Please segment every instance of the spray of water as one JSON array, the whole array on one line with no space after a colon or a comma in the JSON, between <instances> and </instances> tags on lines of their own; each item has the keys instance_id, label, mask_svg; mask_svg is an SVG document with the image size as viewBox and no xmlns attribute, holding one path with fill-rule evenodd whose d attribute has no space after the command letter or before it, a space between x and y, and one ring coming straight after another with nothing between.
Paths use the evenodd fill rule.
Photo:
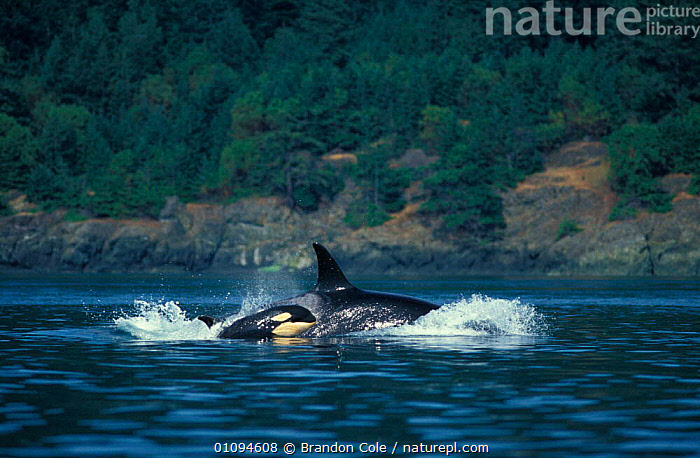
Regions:
<instances>
[{"instance_id":1,"label":"spray of water","mask_svg":"<svg viewBox=\"0 0 700 458\"><path fill-rule=\"evenodd\" d=\"M484 295L476 294L469 298L446 304L413 322L403 326L360 332L359 336L484 336L491 335L536 336L546 334L547 326L545 318L530 304L524 304L518 299L494 299ZM210 329L201 321L195 318L189 319L176 301L161 302L135 301L135 315L118 317L115 321L117 328L140 339L153 340L206 340L216 338L221 329L240 317L250 315L270 305L271 297L260 289L257 293L249 294L245 299L239 311L229 317L222 323L217 323Z\"/></svg>"},{"instance_id":2,"label":"spray of water","mask_svg":"<svg viewBox=\"0 0 700 458\"><path fill-rule=\"evenodd\" d=\"M210 328L203 322L195 317L190 319L177 301L157 301L135 300L133 313L123 315L114 320L116 328L139 339L150 340L207 340L216 338L222 329L241 317L247 316L257 312L269 306L273 299L263 288L258 288L256 291L250 292L245 297L239 310L235 313L225 318L223 322L217 323Z\"/></svg>"},{"instance_id":3,"label":"spray of water","mask_svg":"<svg viewBox=\"0 0 700 458\"><path fill-rule=\"evenodd\" d=\"M218 324L209 329L205 323L197 319L188 319L185 313L180 307L178 302L170 301L163 303L134 300L136 316L125 316L115 319L116 328L128 333L137 338L147 340L204 340L216 338L222 326Z\"/></svg>"},{"instance_id":4,"label":"spray of water","mask_svg":"<svg viewBox=\"0 0 700 458\"><path fill-rule=\"evenodd\" d=\"M229 317L227 321L236 319L253 314L271 306L273 301L272 297L268 292L261 288L254 292L249 292L243 300L241 307L237 313Z\"/></svg>"},{"instance_id":5,"label":"spray of water","mask_svg":"<svg viewBox=\"0 0 700 458\"><path fill-rule=\"evenodd\" d=\"M521 303L519 299L495 299L479 294L474 294L469 298L446 304L411 323L398 327L368 331L363 335L382 336L469 336L502 335L537 336L545 334L547 327L545 319L532 305Z\"/></svg>"}]
</instances>

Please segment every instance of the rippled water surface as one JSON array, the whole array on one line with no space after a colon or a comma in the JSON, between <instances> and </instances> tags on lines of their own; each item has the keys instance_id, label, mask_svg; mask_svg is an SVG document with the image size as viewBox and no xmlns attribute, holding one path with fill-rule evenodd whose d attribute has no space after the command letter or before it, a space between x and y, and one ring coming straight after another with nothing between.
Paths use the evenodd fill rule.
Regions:
<instances>
[{"instance_id":1,"label":"rippled water surface","mask_svg":"<svg viewBox=\"0 0 700 458\"><path fill-rule=\"evenodd\" d=\"M649 279L390 279L355 281L359 287L412 295L444 305L414 325L368 334L319 339L292 339L261 342L217 340L194 318L201 313L224 316L253 311L267 300L301 293L310 283L272 275L245 279L169 276L37 276L5 275L0 278L0 456L215 456L215 443L270 443L295 445L299 457L301 444L354 445L354 452L339 456L360 456L359 443L380 443L399 456L406 444L488 445L491 456L698 456L700 438L700 285L697 280Z\"/></svg>"}]
</instances>

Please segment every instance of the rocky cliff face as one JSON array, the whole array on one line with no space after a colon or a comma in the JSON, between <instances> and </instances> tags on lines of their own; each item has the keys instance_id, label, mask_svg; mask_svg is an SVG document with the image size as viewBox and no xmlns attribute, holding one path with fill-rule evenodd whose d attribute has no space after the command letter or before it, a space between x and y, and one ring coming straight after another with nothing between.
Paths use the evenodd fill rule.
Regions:
<instances>
[{"instance_id":1,"label":"rocky cliff face","mask_svg":"<svg viewBox=\"0 0 700 458\"><path fill-rule=\"evenodd\" d=\"M175 198L169 198L158 220L126 220L98 219L76 222L63 221L66 213L59 211L50 214L23 212L0 219L0 265L41 270L100 271L171 271L228 270L258 268L297 269L313 265L311 241L324 242L348 269L360 272L482 274L526 273L604 275L700 275L700 198L685 193L690 177L679 175L665 177L662 186L675 195L673 211L667 214L642 214L630 221L608 222L607 217L616 199L608 184L604 149L601 144L580 142L567 145L547 160L546 172L533 175L503 196L507 230L502 241L480 244L441 233L438 221L425 218L418 213L419 203L414 203L381 227L352 230L342 223L350 193L341 194L331 206L312 214L302 215L288 209L276 198L250 198L226 205L182 204ZM560 237L560 224L565 220L576 223L581 230Z\"/></svg>"},{"instance_id":2,"label":"rocky cliff face","mask_svg":"<svg viewBox=\"0 0 700 458\"><path fill-rule=\"evenodd\" d=\"M686 193L691 177L678 174L665 177L661 184L666 191L675 195L672 212L666 214L642 213L632 220L611 222L607 219L618 197L610 190L607 178L609 170L603 145L595 142L577 142L565 146L554 155L548 158L545 172L532 175L504 197L507 232L501 246L514 248L520 245L531 260L530 264L533 271L560 274L621 275L700 275L700 198ZM583 231L558 238L560 225L563 220L575 221Z\"/></svg>"}]
</instances>

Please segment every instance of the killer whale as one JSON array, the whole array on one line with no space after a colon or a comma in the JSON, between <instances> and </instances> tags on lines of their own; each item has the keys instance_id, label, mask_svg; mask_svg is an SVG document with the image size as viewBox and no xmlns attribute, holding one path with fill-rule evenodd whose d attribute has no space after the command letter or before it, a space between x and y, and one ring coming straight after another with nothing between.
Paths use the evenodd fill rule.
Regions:
<instances>
[{"instance_id":1,"label":"killer whale","mask_svg":"<svg viewBox=\"0 0 700 458\"><path fill-rule=\"evenodd\" d=\"M316 318L305 308L293 305L283 305L272 307L236 320L221 330L218 335L219 338L236 339L265 339L275 337L294 337L304 332L315 324ZM216 323L222 321L206 315L197 317L211 328Z\"/></svg>"},{"instance_id":2,"label":"killer whale","mask_svg":"<svg viewBox=\"0 0 700 458\"><path fill-rule=\"evenodd\" d=\"M312 289L298 296L274 302L269 306L274 308L293 306L303 308L315 317L315 324L295 335L314 337L341 335L354 332L398 326L409 323L439 307L430 302L408 296L363 290L352 285L347 279L336 261L326 248L318 243L313 243L317 261L318 275L316 284ZM209 317L200 317L200 319L212 319Z\"/></svg>"},{"instance_id":3,"label":"killer whale","mask_svg":"<svg viewBox=\"0 0 700 458\"><path fill-rule=\"evenodd\" d=\"M304 336L315 337L334 335L341 335L354 332L398 326L409 323L437 308L435 304L413 297L389 293L368 291L356 287L349 282L336 261L327 249L319 243L312 243L317 259L318 274L316 285L307 292L295 297L275 302L274 306L289 305L297 305L308 309L316 318L316 325L303 333Z\"/></svg>"}]
</instances>

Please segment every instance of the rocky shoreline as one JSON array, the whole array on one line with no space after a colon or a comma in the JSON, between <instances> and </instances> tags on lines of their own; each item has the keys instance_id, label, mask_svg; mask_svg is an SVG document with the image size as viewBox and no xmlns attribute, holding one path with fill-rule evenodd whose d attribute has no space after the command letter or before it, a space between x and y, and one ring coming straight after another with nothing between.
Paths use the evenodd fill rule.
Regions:
<instances>
[{"instance_id":1,"label":"rocky shoreline","mask_svg":"<svg viewBox=\"0 0 700 458\"><path fill-rule=\"evenodd\" d=\"M441 233L439 222L418 213L420 202L414 202L383 226L353 230L342 222L350 196L342 192L331 205L311 214L300 214L285 207L277 198L249 198L225 205L185 203L170 197L157 220L93 219L75 222L65 221L66 212L41 213L21 212L0 219L0 267L44 271L103 272L228 271L243 269L302 269L313 265L311 242L318 241L327 245L349 272L396 274L426 274L647 275L700 276L700 198L686 193L690 178L682 175L665 176L661 185L674 196L673 211L666 214L640 214L633 220L610 222L606 219L616 199L608 184L604 145L593 142L578 142L567 145L547 159L546 171L531 176L503 195L507 229L502 241L480 243ZM563 220L574 221L580 230L561 235Z\"/></svg>"}]
</instances>

